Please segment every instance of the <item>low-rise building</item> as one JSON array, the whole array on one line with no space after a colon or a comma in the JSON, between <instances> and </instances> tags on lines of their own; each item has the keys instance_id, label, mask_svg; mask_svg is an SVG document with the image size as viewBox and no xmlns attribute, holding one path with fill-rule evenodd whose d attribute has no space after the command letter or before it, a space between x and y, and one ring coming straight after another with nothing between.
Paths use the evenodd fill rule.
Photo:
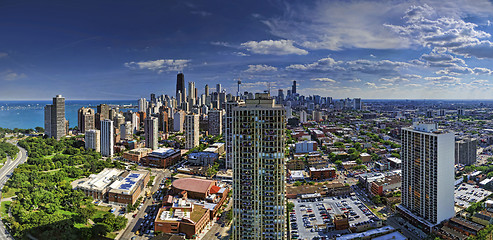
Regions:
<instances>
[{"instance_id":1,"label":"low-rise building","mask_svg":"<svg viewBox=\"0 0 493 240\"><path fill-rule=\"evenodd\" d=\"M295 152L298 153L309 153L317 150L317 142L315 141L303 141L301 142L297 142L295 145Z\"/></svg>"},{"instance_id":2,"label":"low-rise building","mask_svg":"<svg viewBox=\"0 0 493 240\"><path fill-rule=\"evenodd\" d=\"M148 148L136 148L138 149L134 149L128 152L124 152L122 156L125 160L136 163L140 163L142 158L147 156L147 155L153 151L152 149Z\"/></svg>"},{"instance_id":3,"label":"low-rise building","mask_svg":"<svg viewBox=\"0 0 493 240\"><path fill-rule=\"evenodd\" d=\"M335 179L337 177L336 173L336 169L332 167L321 168L317 168L311 167L310 169L309 167L310 177L313 180Z\"/></svg>"},{"instance_id":4,"label":"low-rise building","mask_svg":"<svg viewBox=\"0 0 493 240\"><path fill-rule=\"evenodd\" d=\"M344 214L336 214L338 215L334 215L333 219L333 223L335 227L336 230L345 230L349 228L349 222L348 217Z\"/></svg>"},{"instance_id":5,"label":"low-rise building","mask_svg":"<svg viewBox=\"0 0 493 240\"><path fill-rule=\"evenodd\" d=\"M210 166L214 165L214 162L218 160L219 154L214 152L207 152L203 151L205 152L195 152L188 154L188 162L193 165L200 166Z\"/></svg>"},{"instance_id":6,"label":"low-rise building","mask_svg":"<svg viewBox=\"0 0 493 240\"><path fill-rule=\"evenodd\" d=\"M134 204L147 184L150 179L150 171L131 171L123 175L121 181L120 179L114 182L110 185L110 189L108 193L108 201L111 203L125 205L130 204Z\"/></svg>"},{"instance_id":7,"label":"low-rise building","mask_svg":"<svg viewBox=\"0 0 493 240\"><path fill-rule=\"evenodd\" d=\"M146 156L142 158L142 162L144 166L147 166L161 168L166 168L177 163L181 158L181 151L176 149L168 148L160 148L158 149L153 151Z\"/></svg>"},{"instance_id":8,"label":"low-rise building","mask_svg":"<svg viewBox=\"0 0 493 240\"><path fill-rule=\"evenodd\" d=\"M387 159L391 168L396 169L401 169L402 162L401 159L393 157L391 157L387 158Z\"/></svg>"},{"instance_id":9,"label":"low-rise building","mask_svg":"<svg viewBox=\"0 0 493 240\"><path fill-rule=\"evenodd\" d=\"M394 176L389 176L382 179L379 179L371 183L371 193L374 195L378 195L382 196L385 192L394 190L401 187L402 181L401 176L399 175L392 175Z\"/></svg>"},{"instance_id":10,"label":"low-rise building","mask_svg":"<svg viewBox=\"0 0 493 240\"><path fill-rule=\"evenodd\" d=\"M367 153L361 153L360 156L362 162L365 163L370 162L371 160L371 155Z\"/></svg>"},{"instance_id":11,"label":"low-rise building","mask_svg":"<svg viewBox=\"0 0 493 240\"><path fill-rule=\"evenodd\" d=\"M125 171L121 170L112 168L105 169L97 174L92 174L87 178L80 179L76 180L72 183L74 189L81 190L86 196L90 196L96 199L103 200L107 200L107 194L110 189L111 184L118 179L118 177Z\"/></svg>"}]
</instances>

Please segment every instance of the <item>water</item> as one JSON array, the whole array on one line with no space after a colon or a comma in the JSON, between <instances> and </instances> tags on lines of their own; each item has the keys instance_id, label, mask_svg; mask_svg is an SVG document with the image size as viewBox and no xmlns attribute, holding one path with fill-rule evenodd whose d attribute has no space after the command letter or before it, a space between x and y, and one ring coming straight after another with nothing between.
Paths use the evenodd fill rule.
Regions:
<instances>
[{"instance_id":1,"label":"water","mask_svg":"<svg viewBox=\"0 0 493 240\"><path fill-rule=\"evenodd\" d=\"M52 101L0 101L0 127L12 129L17 128L26 129L31 128L33 129L38 126L44 128L44 106L48 104L52 104ZM117 105L131 105L135 106L138 104L136 100L66 100L65 105L65 114L66 118L69 122L70 127L73 127L77 125L77 112L80 107L90 107L96 109L96 106L100 104ZM120 108L120 111L129 111L127 110L137 111L137 108Z\"/></svg>"}]
</instances>

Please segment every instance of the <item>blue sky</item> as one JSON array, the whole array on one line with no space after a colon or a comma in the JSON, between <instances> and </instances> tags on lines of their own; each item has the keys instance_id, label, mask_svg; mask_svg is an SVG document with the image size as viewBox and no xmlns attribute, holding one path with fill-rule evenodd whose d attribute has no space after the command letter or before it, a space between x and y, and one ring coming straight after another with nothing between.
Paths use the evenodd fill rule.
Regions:
<instances>
[{"instance_id":1,"label":"blue sky","mask_svg":"<svg viewBox=\"0 0 493 240\"><path fill-rule=\"evenodd\" d=\"M150 1L0 1L0 100L49 99L59 93L70 99L132 99L148 97L150 93L171 94L175 92L176 73L184 71L186 81L194 81L201 94L205 83L212 87L219 83L230 92L236 92L235 79L242 78L244 91L262 91L270 87L275 94L279 88L288 89L294 79L298 81L298 92L305 95L315 94L337 98L354 97L371 98L492 99L493 70L493 3L485 0L415 1L233 1L219 0L197 1Z\"/></svg>"}]
</instances>

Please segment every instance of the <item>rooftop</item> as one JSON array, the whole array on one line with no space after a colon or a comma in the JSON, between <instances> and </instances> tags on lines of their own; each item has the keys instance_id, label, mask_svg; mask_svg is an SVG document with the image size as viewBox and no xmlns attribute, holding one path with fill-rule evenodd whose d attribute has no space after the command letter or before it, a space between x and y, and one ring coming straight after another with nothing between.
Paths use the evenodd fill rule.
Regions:
<instances>
[{"instance_id":1,"label":"rooftop","mask_svg":"<svg viewBox=\"0 0 493 240\"><path fill-rule=\"evenodd\" d=\"M111 184L110 187L112 189L111 192L118 192L124 194L129 195L133 192L134 192L136 186L139 181L145 177L148 173L143 171L131 171L125 178L116 181Z\"/></svg>"},{"instance_id":2,"label":"rooftop","mask_svg":"<svg viewBox=\"0 0 493 240\"><path fill-rule=\"evenodd\" d=\"M204 193L205 195L212 185L215 185L215 181L211 180L202 179L194 178L183 178L181 179L177 179L173 181L172 186L178 189L193 192Z\"/></svg>"}]
</instances>

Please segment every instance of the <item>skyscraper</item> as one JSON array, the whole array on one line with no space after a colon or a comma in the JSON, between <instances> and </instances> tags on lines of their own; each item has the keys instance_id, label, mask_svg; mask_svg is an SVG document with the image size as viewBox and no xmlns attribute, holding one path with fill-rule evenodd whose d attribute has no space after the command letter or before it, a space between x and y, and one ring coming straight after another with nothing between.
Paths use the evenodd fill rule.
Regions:
<instances>
[{"instance_id":1,"label":"skyscraper","mask_svg":"<svg viewBox=\"0 0 493 240\"><path fill-rule=\"evenodd\" d=\"M430 230L434 226L447 219L455 216L454 205L454 134L438 129L438 123L433 123L415 122L412 127L402 128L402 150L401 154L402 162L402 202L398 209L404 217L420 223L426 230Z\"/></svg>"},{"instance_id":2,"label":"skyscraper","mask_svg":"<svg viewBox=\"0 0 493 240\"><path fill-rule=\"evenodd\" d=\"M52 137L58 140L62 137L66 135L66 130L65 107L65 99L61 95L57 95L57 96L53 98L53 104L45 106L45 133L48 137Z\"/></svg>"},{"instance_id":3,"label":"skyscraper","mask_svg":"<svg viewBox=\"0 0 493 240\"><path fill-rule=\"evenodd\" d=\"M233 108L237 107L238 106L243 106L245 103L242 101L230 101L225 104L225 113L223 127L226 151L226 168L230 169L234 166L232 165L233 159L233 144L232 146L233 138Z\"/></svg>"},{"instance_id":4,"label":"skyscraper","mask_svg":"<svg viewBox=\"0 0 493 240\"><path fill-rule=\"evenodd\" d=\"M83 133L88 130L93 129L95 129L95 113L94 109L82 107L78 111L78 128L81 133Z\"/></svg>"},{"instance_id":5,"label":"skyscraper","mask_svg":"<svg viewBox=\"0 0 493 240\"><path fill-rule=\"evenodd\" d=\"M85 133L85 148L88 149L93 149L97 152L99 152L101 151L100 142L100 131L95 129L87 129Z\"/></svg>"},{"instance_id":6,"label":"skyscraper","mask_svg":"<svg viewBox=\"0 0 493 240\"><path fill-rule=\"evenodd\" d=\"M183 132L183 127L185 119L185 113L182 111L178 111L174 113L173 118L173 131L176 132Z\"/></svg>"},{"instance_id":7,"label":"skyscraper","mask_svg":"<svg viewBox=\"0 0 493 240\"><path fill-rule=\"evenodd\" d=\"M212 110L208 112L208 131L209 135L212 135L217 136L222 134L222 131L223 121L222 121L224 113L224 110Z\"/></svg>"},{"instance_id":8,"label":"skyscraper","mask_svg":"<svg viewBox=\"0 0 493 240\"><path fill-rule=\"evenodd\" d=\"M187 149L191 149L199 145L199 115L195 114L189 114L185 116L185 148Z\"/></svg>"},{"instance_id":9,"label":"skyscraper","mask_svg":"<svg viewBox=\"0 0 493 240\"><path fill-rule=\"evenodd\" d=\"M354 104L353 109L357 110L361 110L362 108L361 98L354 98L353 101Z\"/></svg>"},{"instance_id":10,"label":"skyscraper","mask_svg":"<svg viewBox=\"0 0 493 240\"><path fill-rule=\"evenodd\" d=\"M101 104L97 106L97 111L95 119L95 125L96 129L100 130L101 128L101 121L102 121L106 119L110 119L110 107L106 104Z\"/></svg>"},{"instance_id":11,"label":"skyscraper","mask_svg":"<svg viewBox=\"0 0 493 240\"><path fill-rule=\"evenodd\" d=\"M185 93L185 85L184 74L182 73L178 73L177 76L176 91L176 96L180 90L181 94Z\"/></svg>"},{"instance_id":12,"label":"skyscraper","mask_svg":"<svg viewBox=\"0 0 493 240\"><path fill-rule=\"evenodd\" d=\"M273 239L283 240L287 238L286 233L285 165L285 114L283 106L276 105L267 92L262 94L256 94L255 99L246 99L246 105L233 108L233 221L232 238L236 240Z\"/></svg>"},{"instance_id":13,"label":"skyscraper","mask_svg":"<svg viewBox=\"0 0 493 240\"><path fill-rule=\"evenodd\" d=\"M140 112L147 112L148 104L147 100L144 98L140 98L138 102L139 113Z\"/></svg>"},{"instance_id":14,"label":"skyscraper","mask_svg":"<svg viewBox=\"0 0 493 240\"><path fill-rule=\"evenodd\" d=\"M195 82L189 82L188 93L188 109L192 109L195 104L196 100L196 93Z\"/></svg>"},{"instance_id":15,"label":"skyscraper","mask_svg":"<svg viewBox=\"0 0 493 240\"><path fill-rule=\"evenodd\" d=\"M470 165L474 164L476 162L477 154L477 139L473 138L464 138L455 142L455 164L459 164Z\"/></svg>"},{"instance_id":16,"label":"skyscraper","mask_svg":"<svg viewBox=\"0 0 493 240\"><path fill-rule=\"evenodd\" d=\"M204 93L206 97L209 96L209 87L206 83L205 88L205 92Z\"/></svg>"},{"instance_id":17,"label":"skyscraper","mask_svg":"<svg viewBox=\"0 0 493 240\"><path fill-rule=\"evenodd\" d=\"M221 84L217 83L219 84L216 84L216 92L219 93L222 91Z\"/></svg>"},{"instance_id":18,"label":"skyscraper","mask_svg":"<svg viewBox=\"0 0 493 240\"><path fill-rule=\"evenodd\" d=\"M146 148L150 148L154 150L158 148L158 119L155 117L149 117L145 119L145 125L144 129L145 137L145 144Z\"/></svg>"},{"instance_id":19,"label":"skyscraper","mask_svg":"<svg viewBox=\"0 0 493 240\"><path fill-rule=\"evenodd\" d=\"M293 81L292 90L291 92L293 96L294 95L297 93L296 90L297 86L296 85L296 81Z\"/></svg>"},{"instance_id":20,"label":"skyscraper","mask_svg":"<svg viewBox=\"0 0 493 240\"><path fill-rule=\"evenodd\" d=\"M101 143L101 154L104 156L108 157L112 157L114 152L114 132L113 121L109 119L104 119L106 120L101 121L101 129L100 133L101 135L100 139Z\"/></svg>"}]
</instances>

